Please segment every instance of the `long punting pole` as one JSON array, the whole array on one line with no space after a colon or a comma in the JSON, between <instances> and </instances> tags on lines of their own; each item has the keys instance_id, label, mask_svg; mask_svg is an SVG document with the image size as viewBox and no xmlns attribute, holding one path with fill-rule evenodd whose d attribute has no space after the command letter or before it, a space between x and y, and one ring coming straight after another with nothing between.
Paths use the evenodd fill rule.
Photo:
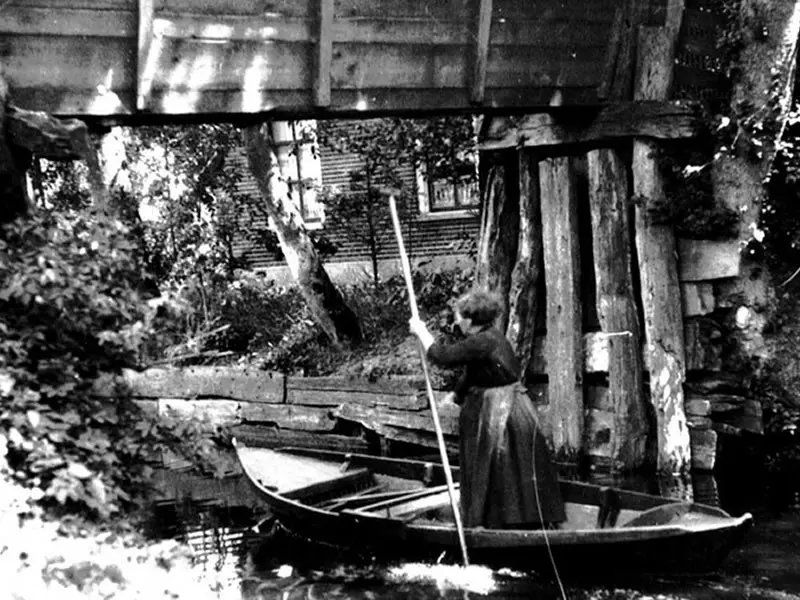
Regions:
<instances>
[{"instance_id":1,"label":"long punting pole","mask_svg":"<svg viewBox=\"0 0 800 600\"><path fill-rule=\"evenodd\" d=\"M463 526L459 507L456 501L454 485L435 398L430 380L424 348L420 341L419 348L428 399L432 415L448 491L451 505L453 511L461 549L464 566L468 566L469 562ZM398 245L403 270L408 291L411 313L413 318L418 318L419 314L414 291L410 265L404 245L401 228L394 196L390 196L389 200L391 213Z\"/></svg>"}]
</instances>

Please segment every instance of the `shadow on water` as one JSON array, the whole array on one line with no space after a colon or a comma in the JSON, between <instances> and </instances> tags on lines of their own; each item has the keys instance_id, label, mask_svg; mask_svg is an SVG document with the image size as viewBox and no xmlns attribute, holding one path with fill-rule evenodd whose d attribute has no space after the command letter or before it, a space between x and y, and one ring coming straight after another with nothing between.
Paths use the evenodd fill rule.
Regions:
<instances>
[{"instance_id":1,"label":"shadow on water","mask_svg":"<svg viewBox=\"0 0 800 600\"><path fill-rule=\"evenodd\" d=\"M751 511L756 522L740 547L733 550L718 572L698 577L615 577L607 581L554 578L552 573L524 573L473 566L466 569L450 564L381 563L374 557L300 539L273 522L241 473L219 479L166 470L159 473L160 498L153 500L147 530L153 537L185 540L195 551L198 571L218 582L220 599L311 600L338 598L350 600L472 598L568 598L572 600L710 600L715 599L800 600L800 482L796 477L768 476L760 465L742 461L723 469L718 474L664 479L629 477L622 479L599 475L588 476L591 481L720 506L735 516Z\"/></svg>"}]
</instances>

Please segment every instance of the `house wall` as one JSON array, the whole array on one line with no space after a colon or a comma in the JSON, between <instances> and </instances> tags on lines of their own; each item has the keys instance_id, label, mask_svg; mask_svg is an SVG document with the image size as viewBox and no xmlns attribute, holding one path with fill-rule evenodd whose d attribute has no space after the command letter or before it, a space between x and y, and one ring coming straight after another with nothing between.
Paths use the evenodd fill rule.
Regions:
<instances>
[{"instance_id":1,"label":"house wall","mask_svg":"<svg viewBox=\"0 0 800 600\"><path fill-rule=\"evenodd\" d=\"M411 197L408 216L404 223L404 242L411 261L423 262L431 260L437 267L470 264L469 251L477 240L479 225L478 212L421 213L419 209L417 177L411 164L400 168L400 176ZM338 247L336 253L326 260L326 270L333 279L351 281L371 276L370 253L366 243L350 233L323 223L320 230ZM322 170L322 185L347 190L350 172L361 167L359 155L339 152L327 147L319 147ZM252 270L263 271L280 282L290 281L284 259L276 257L266 249L257 247L252 241L243 237L235 243L236 254L245 256ZM399 268L397 244L392 229L388 228L379 238L380 246L378 253L381 274L391 274ZM256 183L250 174L244 150L240 149L232 158L231 164L243 174L236 190L243 197L258 199L259 195ZM250 214L244 209L245 230L265 226L264 215ZM340 121L340 127L346 128L349 121Z\"/></svg>"}]
</instances>

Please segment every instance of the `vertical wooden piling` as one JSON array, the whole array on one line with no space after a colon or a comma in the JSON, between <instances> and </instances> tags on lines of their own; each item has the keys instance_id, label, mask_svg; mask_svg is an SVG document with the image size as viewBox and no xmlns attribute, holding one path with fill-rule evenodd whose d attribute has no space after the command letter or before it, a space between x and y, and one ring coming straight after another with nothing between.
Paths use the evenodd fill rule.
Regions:
<instances>
[{"instance_id":1,"label":"vertical wooden piling","mask_svg":"<svg viewBox=\"0 0 800 600\"><path fill-rule=\"evenodd\" d=\"M316 106L325 107L330 106L331 100L331 71L333 48L334 0L319 0L319 9L316 55L314 86L314 101Z\"/></svg>"},{"instance_id":2,"label":"vertical wooden piling","mask_svg":"<svg viewBox=\"0 0 800 600\"><path fill-rule=\"evenodd\" d=\"M155 74L155 62L158 58L152 55L154 36L153 26L154 0L138 0L138 44L136 86L136 109L146 111L152 88L153 80Z\"/></svg>"},{"instance_id":3,"label":"vertical wooden piling","mask_svg":"<svg viewBox=\"0 0 800 600\"><path fill-rule=\"evenodd\" d=\"M607 403L612 425L609 462L615 467L626 470L637 468L644 463L648 428L643 385L643 365L640 347L641 334L638 314L634 296L632 269L633 261L629 228L628 179L624 162L614 149L598 149L587 153L589 189L598 318L603 331L609 335L609 387Z\"/></svg>"},{"instance_id":4,"label":"vertical wooden piling","mask_svg":"<svg viewBox=\"0 0 800 600\"><path fill-rule=\"evenodd\" d=\"M502 155L495 164L490 167L485 188L476 264L475 285L497 292L504 298L508 298L511 281L511 274L517 253L517 242L519 223L519 213L516 196L516 180L512 189L508 182L512 181L512 173L517 170L507 160L507 155ZM508 321L507 306L500 324L504 330Z\"/></svg>"},{"instance_id":5,"label":"vertical wooden piling","mask_svg":"<svg viewBox=\"0 0 800 600\"><path fill-rule=\"evenodd\" d=\"M634 140L633 156L634 193L638 203L635 213L636 238L645 322L645 360L650 376L650 393L657 420L657 469L666 472L680 472L690 466L690 439L684 407L685 358L676 242L672 228L667 225L653 224L649 211L657 203L664 200L664 184L658 163L658 145L652 141L639 138ZM676 32L669 28L641 28L635 94L635 100L661 100L667 97L671 81Z\"/></svg>"},{"instance_id":6,"label":"vertical wooden piling","mask_svg":"<svg viewBox=\"0 0 800 600\"><path fill-rule=\"evenodd\" d=\"M523 375L531 361L534 338L535 320L538 302L536 295L537 286L541 273L542 249L541 213L539 194L538 163L534 162L529 151L522 149L518 153L519 175L519 230L516 260L511 275L509 296L508 323L506 335L517 352Z\"/></svg>"},{"instance_id":7,"label":"vertical wooden piling","mask_svg":"<svg viewBox=\"0 0 800 600\"><path fill-rule=\"evenodd\" d=\"M583 372L582 349L582 307L580 293L580 263L578 221L577 188L570 157L558 157L543 160L539 163L544 267L547 292L547 334L545 348L548 376L549 415L553 442L557 455L563 459L574 460L581 450L584 420L582 380Z\"/></svg>"}]
</instances>

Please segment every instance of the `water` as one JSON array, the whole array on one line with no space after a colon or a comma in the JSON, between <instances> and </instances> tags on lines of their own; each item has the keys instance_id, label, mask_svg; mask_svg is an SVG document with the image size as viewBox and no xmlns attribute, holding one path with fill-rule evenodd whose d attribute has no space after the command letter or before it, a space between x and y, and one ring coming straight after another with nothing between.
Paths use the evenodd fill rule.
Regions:
<instances>
[{"instance_id":1,"label":"water","mask_svg":"<svg viewBox=\"0 0 800 600\"><path fill-rule=\"evenodd\" d=\"M296 538L268 519L259 525L268 535L258 535L253 529L265 513L241 474L218 481L178 472L165 472L161 482L165 497L153 504L150 533L162 537L185 539L196 551L198 572L217 584L220 600L320 600L330 598L357 600L524 598L587 600L709 600L713 599L800 600L800 482L784 477L767 478L757 466L712 476L695 476L689 480L658 480L629 479L612 482L629 488L718 505L734 515L752 512L755 523L741 546L734 550L716 573L697 577L639 577L633 575L606 581L555 580L550 576L484 568L408 563L382 565L365 556L359 556ZM592 480L608 483L598 476Z\"/></svg>"}]
</instances>

